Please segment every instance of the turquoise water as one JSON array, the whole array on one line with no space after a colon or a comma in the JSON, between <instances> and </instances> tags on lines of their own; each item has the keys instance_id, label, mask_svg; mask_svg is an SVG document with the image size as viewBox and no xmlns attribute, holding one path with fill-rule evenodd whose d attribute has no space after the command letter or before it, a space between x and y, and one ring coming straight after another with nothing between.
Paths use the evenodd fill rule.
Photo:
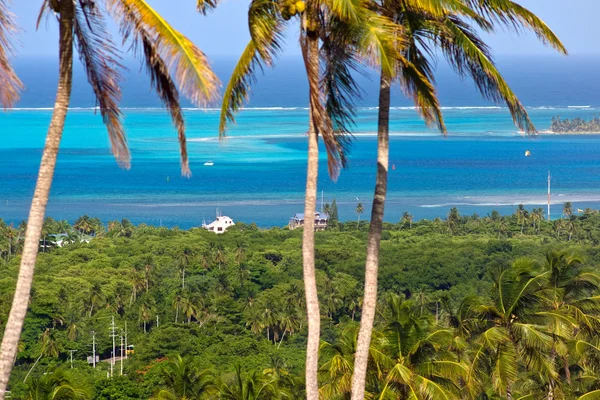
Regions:
<instances>
[{"instance_id":1,"label":"turquoise water","mask_svg":"<svg viewBox=\"0 0 600 400\"><path fill-rule=\"evenodd\" d=\"M127 217L135 223L187 227L196 226L213 217L217 207L237 221L254 222L261 226L283 226L294 213L303 211L305 176L307 111L304 106L304 83L290 85L283 72L295 70L290 66L259 86L249 108L241 113L223 141L217 140L218 110L185 109L193 178L180 178L178 147L170 120L163 110L157 109L145 86L138 85L135 76L125 87L125 123L133 158L130 171L119 169L108 150L108 140L100 117L90 107L90 98L80 77L76 79L76 87L67 121L47 215L72 220L85 213L107 220ZM600 207L600 141L597 135L525 137L517 132L506 109L485 103L460 81L448 79L439 84L449 136L445 138L425 127L415 110L406 106L406 100L396 99L391 118L391 165L386 220L397 221L405 210L419 218L444 217L453 205L463 213L485 215L493 209L509 214L519 202L532 207L546 203L547 173L552 171L553 203L572 201L576 208ZM29 63L21 69L29 88L17 108L0 114L0 218L16 223L27 217L44 140L51 113L52 81L41 81ZM553 115L589 117L600 113L600 80L595 72L600 64L596 58L572 68L577 74L557 79L549 71L560 69L560 62L534 75L535 63L507 64L508 72L521 68L524 77L519 80L509 73L515 91L524 93L530 115L539 130L547 129ZM354 219L357 197L365 206L365 218L368 214L374 183L375 170L377 109L364 103L375 104L372 93L367 93L358 111L349 168L334 182L327 176L325 153L321 154L319 191L323 191L325 202L338 201L341 219ZM531 157L524 157L525 150L531 150ZM559 212L559 206L554 206L555 217ZM213 160L213 167L202 165Z\"/></svg>"}]
</instances>

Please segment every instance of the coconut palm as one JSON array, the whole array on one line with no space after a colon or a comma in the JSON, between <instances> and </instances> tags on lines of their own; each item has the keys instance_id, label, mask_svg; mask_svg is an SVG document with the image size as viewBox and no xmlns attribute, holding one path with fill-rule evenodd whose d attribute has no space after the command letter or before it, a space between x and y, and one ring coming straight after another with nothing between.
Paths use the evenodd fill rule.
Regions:
<instances>
[{"instance_id":1,"label":"coconut palm","mask_svg":"<svg viewBox=\"0 0 600 400\"><path fill-rule=\"evenodd\" d=\"M264 400L287 399L296 398L289 391L284 388L279 387L277 378L263 372L253 371L249 373L243 373L241 365L236 365L234 373L220 378L217 383L219 395L219 399L226 400Z\"/></svg>"},{"instance_id":2,"label":"coconut palm","mask_svg":"<svg viewBox=\"0 0 600 400\"><path fill-rule=\"evenodd\" d=\"M393 74L381 72L378 125L378 149L376 185L371 215L365 270L365 298L357 358L356 376L353 385L353 400L362 400L367 354L376 305L378 257L387 188L387 179L389 159L389 128L390 90L393 82L399 80L405 92L409 94L427 123L436 122L441 131L446 132L433 84L433 71L430 59L435 53L434 49L439 49L460 76L470 76L483 96L494 101L505 101L516 125L529 132L535 130L525 110L500 74L492 60L489 49L469 25L468 21L475 21L480 28L490 31L497 25L504 25L517 30L523 28L530 29L545 43L566 54L566 50L559 40L543 21L523 7L509 0L492 1L466 0L460 2L443 0L429 2L380 0L375 2L381 6L381 12L405 27L402 31L401 52L411 63L410 68L400 62Z\"/></svg>"},{"instance_id":3,"label":"coconut palm","mask_svg":"<svg viewBox=\"0 0 600 400\"><path fill-rule=\"evenodd\" d=\"M50 369L40 377L31 379L27 386L27 393L26 400L84 400L90 398L86 391L82 388L69 376L67 372L61 369Z\"/></svg>"},{"instance_id":4,"label":"coconut palm","mask_svg":"<svg viewBox=\"0 0 600 400\"><path fill-rule=\"evenodd\" d=\"M96 98L103 120L108 130L112 151L121 165L128 167L130 159L118 103L120 98L119 81L119 54L108 33L105 21L105 9L100 6L105 4L120 30L121 35L133 44L130 48L139 51L140 58L151 76L152 85L170 113L177 130L180 144L182 174L190 175L185 140L185 127L179 100L180 92L197 104L201 104L215 97L217 81L203 53L186 38L174 29L143 0L109 0L101 1L43 0L39 21L46 15L56 15L59 25L59 80L54 110L48 132L30 212L16 291L2 343L0 358L0 394L5 391L27 309L44 216L71 93L73 60L73 47L76 46ZM9 68L1 61L5 50L0 50L1 80L0 98L14 98L10 94L15 82ZM0 7L0 40L7 27L4 3ZM213 6L212 1L201 6L201 12Z\"/></svg>"},{"instance_id":5,"label":"coconut palm","mask_svg":"<svg viewBox=\"0 0 600 400\"><path fill-rule=\"evenodd\" d=\"M360 224L360 217L364 212L364 208L361 202L359 202L356 207L355 212L356 213L358 218L357 223L357 229L359 228Z\"/></svg>"},{"instance_id":6,"label":"coconut palm","mask_svg":"<svg viewBox=\"0 0 600 400\"><path fill-rule=\"evenodd\" d=\"M346 165L347 136L354 112L353 99L360 95L351 72L359 67L359 56L365 56L374 62L378 58L386 71L391 69L392 60L397 52L392 46L395 27L386 19L376 15L366 2L351 2L344 0L320 0L292 1L252 0L249 11L249 27L251 38L236 66L224 94L219 135L224 136L227 121L234 121L234 116L247 98L250 86L255 81L255 72L265 65L272 65L281 48L283 33L288 20L295 15L300 15L300 44L309 85L309 115L307 176L304 213L306 217L303 233L303 265L308 324L306 375L307 398L318 399L317 375L320 328L320 316L315 274L314 249L314 218L316 207L316 192L319 154L318 139L322 138L327 151L329 172L333 178L337 177L340 168Z\"/></svg>"},{"instance_id":7,"label":"coconut palm","mask_svg":"<svg viewBox=\"0 0 600 400\"><path fill-rule=\"evenodd\" d=\"M139 307L138 314L138 321L143 324L144 333L147 333L147 326L148 322L152 320L153 315L154 311L154 302L152 298L144 298Z\"/></svg>"},{"instance_id":8,"label":"coconut palm","mask_svg":"<svg viewBox=\"0 0 600 400\"><path fill-rule=\"evenodd\" d=\"M517 221L517 223L521 225L521 234L523 234L523 230L526 222L527 222L528 218L528 213L526 209L524 208L523 204L519 204L517 210L516 209L515 214Z\"/></svg>"},{"instance_id":9,"label":"coconut palm","mask_svg":"<svg viewBox=\"0 0 600 400\"><path fill-rule=\"evenodd\" d=\"M152 399L158 399L171 400L198 399L205 395L214 393L216 388L214 384L214 379L211 370L200 370L194 359L190 356L182 357L178 355L173 359L168 361L161 366L160 374L167 389L160 390Z\"/></svg>"},{"instance_id":10,"label":"coconut palm","mask_svg":"<svg viewBox=\"0 0 600 400\"><path fill-rule=\"evenodd\" d=\"M401 221L402 224L401 228L404 227L405 224L409 224L409 229L413 228L412 227L413 217L410 213L406 212L404 212L402 216Z\"/></svg>"},{"instance_id":11,"label":"coconut palm","mask_svg":"<svg viewBox=\"0 0 600 400\"><path fill-rule=\"evenodd\" d=\"M522 375L518 372L521 365L525 368L525 372L539 373L547 381L558 378L550 355L553 347L553 337L546 324L549 319L542 315L545 291L551 272L540 267L530 260L522 259L515 262L512 267L500 269L494 278L495 286L493 294L493 303L480 309L488 322L488 325L475 341L475 349L470 358L470 368L466 383L478 394L486 387L492 387L501 396L512 399L515 384Z\"/></svg>"},{"instance_id":12,"label":"coconut palm","mask_svg":"<svg viewBox=\"0 0 600 400\"><path fill-rule=\"evenodd\" d=\"M26 375L23 381L25 383L27 379L31 373L42 357L47 357L58 358L59 355L62 349L59 343L56 338L54 329L46 328L40 337L39 342L41 347L40 354Z\"/></svg>"},{"instance_id":13,"label":"coconut palm","mask_svg":"<svg viewBox=\"0 0 600 400\"><path fill-rule=\"evenodd\" d=\"M100 283L94 283L87 293L84 300L84 306L88 311L88 317L92 316L95 310L97 310L106 304L106 298L103 292L102 287Z\"/></svg>"},{"instance_id":14,"label":"coconut palm","mask_svg":"<svg viewBox=\"0 0 600 400\"><path fill-rule=\"evenodd\" d=\"M563 206L563 216L567 219L569 219L573 213L573 208L571 202L565 202Z\"/></svg>"},{"instance_id":15,"label":"coconut palm","mask_svg":"<svg viewBox=\"0 0 600 400\"><path fill-rule=\"evenodd\" d=\"M92 219L87 215L82 215L84 216L79 217L74 223L73 227L79 231L79 232L84 234L88 234L92 233L94 228L92 223Z\"/></svg>"}]
</instances>

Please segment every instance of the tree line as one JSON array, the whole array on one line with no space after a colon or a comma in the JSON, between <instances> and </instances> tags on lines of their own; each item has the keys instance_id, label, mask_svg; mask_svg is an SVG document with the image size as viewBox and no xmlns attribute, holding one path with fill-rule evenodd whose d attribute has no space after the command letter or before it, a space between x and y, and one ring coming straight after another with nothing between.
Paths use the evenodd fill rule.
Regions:
<instances>
[{"instance_id":1,"label":"tree line","mask_svg":"<svg viewBox=\"0 0 600 400\"><path fill-rule=\"evenodd\" d=\"M600 132L600 117L596 116L588 120L577 117L570 119L561 119L560 116L557 116L552 118L550 129L552 132L559 133L596 133Z\"/></svg>"},{"instance_id":2,"label":"tree line","mask_svg":"<svg viewBox=\"0 0 600 400\"><path fill-rule=\"evenodd\" d=\"M38 272L10 387L13 398L43 398L57 388L89 399L182 398L247 399L253 389L257 399L296 398L305 394L304 357L307 329L300 244L303 232L277 228L265 230L240 223L221 236L199 228L187 231L142 225L134 226L124 221L97 230L93 239L50 248L39 255ZM381 282L365 389L369 398L431 398L482 399L495 397L576 398L597 390L595 375L598 328L597 271L600 256L595 249L600 240L600 215L592 210L568 216L580 229L569 239L565 233L557 235L552 222L522 222L520 206L513 215L462 216L452 210L444 220L385 223L380 260ZM361 227L351 220L316 234L316 269L323 333L319 348L318 389L322 398L348 398L360 322L364 310L362 260L368 234L366 221ZM0 266L0 327L5 327L21 255L16 252ZM117 326L116 355L120 355L120 336L125 334L135 350L124 363L123 377L117 360L112 378L107 378L113 343L109 333L113 316ZM92 354L92 338L101 361L95 369L84 360ZM507 225L506 233L498 236L499 221ZM74 350L74 369L70 369L70 350ZM121 227L131 226L126 234Z\"/></svg>"}]
</instances>

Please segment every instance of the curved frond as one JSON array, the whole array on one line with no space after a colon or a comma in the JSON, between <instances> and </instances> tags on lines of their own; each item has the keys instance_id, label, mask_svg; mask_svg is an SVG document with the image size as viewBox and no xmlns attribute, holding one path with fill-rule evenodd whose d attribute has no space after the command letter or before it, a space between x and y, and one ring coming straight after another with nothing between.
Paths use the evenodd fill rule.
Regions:
<instances>
[{"instance_id":1,"label":"curved frond","mask_svg":"<svg viewBox=\"0 0 600 400\"><path fill-rule=\"evenodd\" d=\"M264 65L271 65L274 57L280 53L283 36L283 27L278 17L278 4L270 0L253 0L248 11L249 30L251 35L251 40L240 57L233 71L223 95L219 128L219 136L223 137L228 122L235 122L235 115L249 99L251 85L255 83L258 70L263 71Z\"/></svg>"},{"instance_id":2,"label":"curved frond","mask_svg":"<svg viewBox=\"0 0 600 400\"><path fill-rule=\"evenodd\" d=\"M590 392L589 392L579 397L578 396L578 400L600 400L600 390L595 390Z\"/></svg>"},{"instance_id":3,"label":"curved frond","mask_svg":"<svg viewBox=\"0 0 600 400\"><path fill-rule=\"evenodd\" d=\"M212 10L217 7L220 1L221 0L197 0L197 8L199 12L205 15L207 14L207 12Z\"/></svg>"},{"instance_id":4,"label":"curved frond","mask_svg":"<svg viewBox=\"0 0 600 400\"><path fill-rule=\"evenodd\" d=\"M434 85L428 76L428 72L429 68L427 60L423 57L415 54L412 61L403 57L398 57L401 64L399 75L400 84L402 89L407 96L411 97L419 113L424 119L427 125L437 123L438 128L443 134L447 133L440 105Z\"/></svg>"},{"instance_id":5,"label":"curved frond","mask_svg":"<svg viewBox=\"0 0 600 400\"><path fill-rule=\"evenodd\" d=\"M517 33L524 29L528 29L534 32L543 43L552 47L563 54L567 54L567 50L553 31L542 20L529 10L513 1L509 0L467 0L467 3L473 8L492 21L513 28Z\"/></svg>"},{"instance_id":6,"label":"curved frond","mask_svg":"<svg viewBox=\"0 0 600 400\"><path fill-rule=\"evenodd\" d=\"M214 100L217 96L218 79L211 69L205 55L188 39L176 30L143 0L108 0L121 27L131 32L144 31L154 42L159 54L174 73L180 92L198 106L206 104Z\"/></svg>"},{"instance_id":7,"label":"curved frond","mask_svg":"<svg viewBox=\"0 0 600 400\"><path fill-rule=\"evenodd\" d=\"M80 2L80 6L76 8L76 13L74 21L74 31L78 53L97 101L103 121L107 128L112 152L119 163L129 169L130 164L130 155L121 118L122 114L119 105L121 94L119 84L121 76L118 70L121 66L119 62L120 56L107 31L105 22L100 11L94 3Z\"/></svg>"},{"instance_id":8,"label":"curved frond","mask_svg":"<svg viewBox=\"0 0 600 400\"><path fill-rule=\"evenodd\" d=\"M284 37L284 33L285 25L282 19L279 18L279 7L278 3L272 0L252 0L248 13L248 22L250 35L257 51L265 62L270 65L274 57L279 53Z\"/></svg>"},{"instance_id":9,"label":"curved frond","mask_svg":"<svg viewBox=\"0 0 600 400\"><path fill-rule=\"evenodd\" d=\"M448 35L440 35L439 40L445 56L458 73L463 76L467 74L471 76L477 88L484 97L495 102L505 101L516 126L529 133L536 133L535 128L526 110L500 73L493 62L489 49L472 29L457 18L452 17L446 19L444 23Z\"/></svg>"},{"instance_id":10,"label":"curved frond","mask_svg":"<svg viewBox=\"0 0 600 400\"><path fill-rule=\"evenodd\" d=\"M174 29L143 0L108 0L112 12L120 27L124 40L133 37L134 48L142 47L144 63L151 74L152 82L159 96L170 112L173 122L178 132L178 138L180 145L182 175L191 176L188 160L184 121L179 100L179 91L197 105L205 104L215 99L218 80L210 68L204 54L186 38ZM174 71L175 79L171 78L170 71Z\"/></svg>"},{"instance_id":11,"label":"curved frond","mask_svg":"<svg viewBox=\"0 0 600 400\"><path fill-rule=\"evenodd\" d=\"M17 27L14 22L13 16L8 9L6 0L0 0L0 102L4 108L10 107L18 101L19 97L19 93L23 88L23 84L19 79L10 62L9 58L13 50L10 38L10 36L17 31Z\"/></svg>"}]
</instances>

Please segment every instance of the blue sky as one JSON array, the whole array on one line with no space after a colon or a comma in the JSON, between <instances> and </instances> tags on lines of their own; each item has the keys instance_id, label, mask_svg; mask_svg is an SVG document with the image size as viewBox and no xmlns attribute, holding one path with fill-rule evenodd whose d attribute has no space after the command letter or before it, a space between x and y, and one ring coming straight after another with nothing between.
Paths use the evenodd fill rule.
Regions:
<instances>
[{"instance_id":1,"label":"blue sky","mask_svg":"<svg viewBox=\"0 0 600 400\"><path fill-rule=\"evenodd\" d=\"M249 38L247 29L246 16L249 0L223 0L218 10L206 17L202 16L195 11L195 0L148 0L174 27L182 32L197 44L208 56L236 56L240 54ZM545 21L559 36L572 54L600 53L600 42L596 40L600 35L600 25L597 20L600 10L600 0L522 0L518 2L533 11ZM11 10L17 15L22 31L18 36L17 54L21 56L44 55L56 55L57 43L57 34L56 23L51 20L41 26L39 31L35 31L35 23L41 0L12 0ZM497 54L552 54L551 50L546 48L537 41L534 35L529 34L519 36L510 32L500 32L495 35L485 38ZM291 29L288 38L287 54L298 54L297 35Z\"/></svg>"}]
</instances>

